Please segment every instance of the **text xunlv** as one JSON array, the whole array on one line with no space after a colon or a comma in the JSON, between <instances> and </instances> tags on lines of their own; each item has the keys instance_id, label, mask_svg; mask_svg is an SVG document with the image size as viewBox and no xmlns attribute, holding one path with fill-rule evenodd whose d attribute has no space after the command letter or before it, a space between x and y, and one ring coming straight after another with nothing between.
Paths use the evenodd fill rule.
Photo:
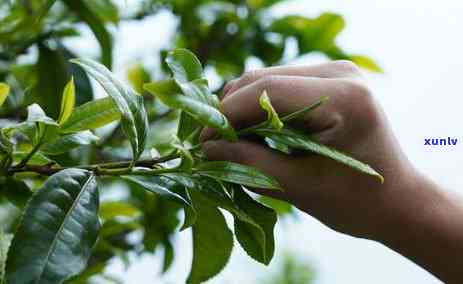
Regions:
<instances>
[{"instance_id":1,"label":"text xunlv","mask_svg":"<svg viewBox=\"0 0 463 284\"><path fill-rule=\"evenodd\" d=\"M435 146L444 146L448 145L451 146L456 146L458 142L458 139L456 138L446 137L448 138L425 138L424 141L424 145Z\"/></svg>"}]
</instances>

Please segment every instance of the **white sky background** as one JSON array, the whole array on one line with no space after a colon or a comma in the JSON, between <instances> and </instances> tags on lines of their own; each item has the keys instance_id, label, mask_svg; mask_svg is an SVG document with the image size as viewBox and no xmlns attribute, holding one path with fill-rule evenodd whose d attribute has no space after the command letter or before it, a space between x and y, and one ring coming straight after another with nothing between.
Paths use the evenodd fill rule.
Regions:
<instances>
[{"instance_id":1,"label":"white sky background","mask_svg":"<svg viewBox=\"0 0 463 284\"><path fill-rule=\"evenodd\" d=\"M303 13L312 16L324 11L334 11L343 14L347 21L347 28L339 39L340 45L349 51L370 55L375 58L386 71L385 75L366 75L376 96L385 110L405 152L417 167L449 190L458 191L463 194L463 148L462 113L463 42L461 30L463 26L463 2L452 0L429 1L423 0L369 0L354 0L308 1L300 0L278 7L276 13ZM415 284L440 283L420 268L391 251L373 242L353 238L338 234L326 228L307 215L301 215L297 221L287 220L285 224L280 224L277 231L277 254L269 269L251 260L237 244L229 264L223 273L207 283L257 283L277 267L279 258L285 250L295 251L300 257L313 263L317 272L316 284L348 283L365 284L375 283L380 284L400 283ZM159 48L159 42L166 42L165 38L172 35L170 31L175 23L166 15L160 15L141 24L121 26L117 32L117 48L115 54L117 66L125 66L134 55L153 66L153 48ZM157 278L161 265L161 255L142 257L126 271L121 263L115 262L108 271L119 276L127 283L157 283L182 283L187 275L191 260L191 244L190 231L181 233L176 242L176 261L170 271L162 278ZM424 138L448 137L459 138L457 147L424 147ZM319 57L308 58L305 64L321 61ZM87 48L94 45L80 42L78 47Z\"/></svg>"}]
</instances>

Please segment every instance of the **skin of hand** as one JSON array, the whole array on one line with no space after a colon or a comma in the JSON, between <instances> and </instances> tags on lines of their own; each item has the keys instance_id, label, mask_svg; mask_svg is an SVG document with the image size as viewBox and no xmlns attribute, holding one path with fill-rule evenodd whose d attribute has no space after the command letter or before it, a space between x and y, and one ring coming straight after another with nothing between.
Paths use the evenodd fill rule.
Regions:
<instances>
[{"instance_id":1,"label":"skin of hand","mask_svg":"<svg viewBox=\"0 0 463 284\"><path fill-rule=\"evenodd\" d=\"M295 155L287 155L271 149L254 139L231 142L223 140L211 140L216 135L212 129L205 129L201 135L203 150L209 160L227 160L255 167L275 177L283 187L284 193L261 189L251 189L255 192L288 201L336 231L359 237L378 241L407 257L448 283L463 283L463 262L460 256L463 252L463 210L459 203L418 172L407 159L394 136L384 113L373 97L369 88L364 84L358 67L349 61L337 61L314 66L296 66L274 67L249 72L227 84L224 89L223 111L232 124L237 129L249 127L265 120L266 114L259 105L259 97L265 89L275 109L281 115L291 113L311 104L323 96L330 97L328 101L293 125L309 134L318 141L342 151L370 165L385 177L383 185L375 178L361 173L327 158L309 153L299 153Z\"/></svg>"}]
</instances>

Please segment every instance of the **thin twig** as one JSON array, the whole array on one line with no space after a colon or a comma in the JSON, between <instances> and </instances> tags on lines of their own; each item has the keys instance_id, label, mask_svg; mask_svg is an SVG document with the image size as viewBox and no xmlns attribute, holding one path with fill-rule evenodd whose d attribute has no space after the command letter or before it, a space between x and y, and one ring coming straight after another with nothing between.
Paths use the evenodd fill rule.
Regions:
<instances>
[{"instance_id":1,"label":"thin twig","mask_svg":"<svg viewBox=\"0 0 463 284\"><path fill-rule=\"evenodd\" d=\"M35 154L40 148L41 147L41 143L37 143L32 150L28 153L26 157L21 160L15 167L16 168L20 168L24 167Z\"/></svg>"},{"instance_id":2,"label":"thin twig","mask_svg":"<svg viewBox=\"0 0 463 284\"><path fill-rule=\"evenodd\" d=\"M121 175L126 174L139 173L139 170L132 170L130 167L132 161L124 161L120 162L115 162L80 166L68 167L54 166L49 164L47 165L24 165L20 167L16 166L9 170L9 174L22 173L27 172L31 172L36 173L42 175L49 176L54 174L65 169L72 168L84 169L87 170L92 171L97 175ZM170 160L175 159L180 157L178 153L174 153L163 157L147 160L142 160L135 162L135 167L142 167L151 168L156 165ZM154 169L153 172L159 170L161 169ZM151 171L144 171L146 174Z\"/></svg>"}]
</instances>

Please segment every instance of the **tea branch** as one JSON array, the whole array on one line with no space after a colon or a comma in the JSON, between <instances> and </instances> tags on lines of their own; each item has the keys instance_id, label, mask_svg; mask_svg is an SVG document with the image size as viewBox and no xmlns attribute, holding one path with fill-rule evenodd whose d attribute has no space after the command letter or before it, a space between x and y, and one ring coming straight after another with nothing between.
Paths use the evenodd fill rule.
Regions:
<instances>
[{"instance_id":1,"label":"tea branch","mask_svg":"<svg viewBox=\"0 0 463 284\"><path fill-rule=\"evenodd\" d=\"M11 175L18 173L33 173L46 176L50 176L65 169L72 168L77 168L92 171L97 175L102 176L117 176L127 174L143 175L165 173L173 169L160 168L152 169L155 166L174 159L180 158L180 154L176 152L159 158L152 159L140 160L134 163L135 167L139 167L148 168L153 170L144 170L142 171L131 168L132 161L127 161L103 163L90 165L67 167L56 166L55 162L43 165L37 165L29 164L13 166L8 170L8 174Z\"/></svg>"}]
</instances>

